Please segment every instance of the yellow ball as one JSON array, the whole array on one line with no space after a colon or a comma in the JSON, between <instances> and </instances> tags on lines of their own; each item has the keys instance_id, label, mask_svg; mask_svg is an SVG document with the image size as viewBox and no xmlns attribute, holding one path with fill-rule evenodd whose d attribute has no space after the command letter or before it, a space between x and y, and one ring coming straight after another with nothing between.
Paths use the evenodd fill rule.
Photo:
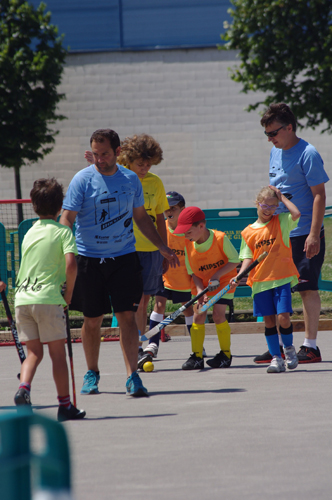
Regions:
<instances>
[{"instance_id":1,"label":"yellow ball","mask_svg":"<svg viewBox=\"0 0 332 500\"><path fill-rule=\"evenodd\" d=\"M104 337L101 337L101 342L105 341L104 340Z\"/></svg>"},{"instance_id":2,"label":"yellow ball","mask_svg":"<svg viewBox=\"0 0 332 500\"><path fill-rule=\"evenodd\" d=\"M150 372L154 370L154 364L152 362L148 361L143 365L143 370L146 372Z\"/></svg>"}]
</instances>

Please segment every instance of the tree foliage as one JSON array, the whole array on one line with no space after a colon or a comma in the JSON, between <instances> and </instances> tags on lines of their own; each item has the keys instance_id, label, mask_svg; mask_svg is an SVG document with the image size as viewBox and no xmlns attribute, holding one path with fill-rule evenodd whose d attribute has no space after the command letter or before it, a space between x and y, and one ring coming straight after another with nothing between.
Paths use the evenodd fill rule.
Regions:
<instances>
[{"instance_id":1,"label":"tree foliage","mask_svg":"<svg viewBox=\"0 0 332 500\"><path fill-rule=\"evenodd\" d=\"M231 78L242 84L244 92L253 91L264 91L267 95L266 99L249 106L248 111L255 109L263 103L266 107L272 102L288 102L298 120L304 119L304 124L299 123L300 127L309 127L314 128L319 125L324 125L324 131L332 133L332 0L230 0L234 7L229 10L234 22L230 25L225 23L226 33L220 37L226 42L225 48L238 50L241 62L237 68L231 70Z\"/></svg>"},{"instance_id":2,"label":"tree foliage","mask_svg":"<svg viewBox=\"0 0 332 500\"><path fill-rule=\"evenodd\" d=\"M33 7L29 2L21 0L1 0L0 5L0 158L0 165L14 168L17 173L22 165L38 161L51 151L56 133L51 127L57 121L66 118L57 112L57 105L64 95L57 93L57 87L60 83L67 51L62 47L62 39L58 35L57 28L50 24L50 13L45 13L45 4L41 3L38 8Z\"/></svg>"}]
</instances>

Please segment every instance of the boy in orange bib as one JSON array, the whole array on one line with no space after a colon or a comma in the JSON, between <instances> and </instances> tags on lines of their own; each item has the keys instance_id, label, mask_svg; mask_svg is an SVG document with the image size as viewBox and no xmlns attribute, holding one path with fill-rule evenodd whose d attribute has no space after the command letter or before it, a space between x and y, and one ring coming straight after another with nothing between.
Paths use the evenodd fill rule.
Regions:
<instances>
[{"instance_id":1,"label":"boy in orange bib","mask_svg":"<svg viewBox=\"0 0 332 500\"><path fill-rule=\"evenodd\" d=\"M201 304L208 301L210 297L214 295L229 283L230 279L236 276L236 267L239 262L238 253L224 232L207 229L204 212L199 207L188 207L180 213L174 234L184 234L186 239L185 250L185 260L188 274L192 276L196 289L196 295L202 291L213 282L215 286L212 291L207 292L197 303ZM230 366L232 359L230 347L231 341L231 330L225 315L227 306L233 298L234 292L230 291L213 306L213 318L216 328L221 351L213 358L206 362L211 368L226 368ZM204 369L203 346L205 335L205 325L206 313L200 314L195 313L191 330L191 341L193 353L181 368L187 370Z\"/></svg>"}]
</instances>

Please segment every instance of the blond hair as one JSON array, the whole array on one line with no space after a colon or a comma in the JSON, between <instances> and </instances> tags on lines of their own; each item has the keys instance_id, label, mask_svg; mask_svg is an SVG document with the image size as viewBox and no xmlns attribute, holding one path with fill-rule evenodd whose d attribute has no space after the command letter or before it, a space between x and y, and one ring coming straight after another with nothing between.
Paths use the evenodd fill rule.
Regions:
<instances>
[{"instance_id":1,"label":"blond hair","mask_svg":"<svg viewBox=\"0 0 332 500\"><path fill-rule=\"evenodd\" d=\"M270 198L275 197L278 201L279 202L278 198L275 192L269 186L265 186L260 190L256 197L255 204L256 206L266 198Z\"/></svg>"}]
</instances>

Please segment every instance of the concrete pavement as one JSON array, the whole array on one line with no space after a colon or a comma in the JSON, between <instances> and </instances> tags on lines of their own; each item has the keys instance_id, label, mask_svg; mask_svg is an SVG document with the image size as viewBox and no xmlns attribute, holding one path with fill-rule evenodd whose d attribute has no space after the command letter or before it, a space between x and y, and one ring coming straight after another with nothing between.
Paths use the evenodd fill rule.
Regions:
<instances>
[{"instance_id":1,"label":"concrete pavement","mask_svg":"<svg viewBox=\"0 0 332 500\"><path fill-rule=\"evenodd\" d=\"M64 423L71 446L73 492L76 500L107 499L129 500L210 499L246 500L267 498L271 500L287 497L293 500L330 499L332 486L332 450L331 409L332 340L331 332L319 332L319 345L323 359L323 363L300 365L296 370L278 374L266 374L266 365L255 365L252 360L255 355L264 352L266 345L263 334L242 334L232 335L233 362L231 368L219 370L207 368L203 371L186 372L181 370L181 366L191 353L189 337L174 337L171 342L161 344L154 372L140 375L150 394L150 398L134 399L125 395L125 370L119 342L104 342L101 346L100 368L101 372L100 395L81 396L79 392L86 369L82 344L73 344L78 406L86 410L88 416L82 421ZM33 383L31 395L34 411L52 417L56 416L57 404L49 357L46 352ZM14 347L0 347L1 376L1 395L0 414L14 411L13 398L18 386L16 375L19 369L19 360ZM217 336L206 336L205 345L208 356L214 356L219 350ZM294 342L297 349L303 343L304 333L294 333Z\"/></svg>"}]
</instances>

